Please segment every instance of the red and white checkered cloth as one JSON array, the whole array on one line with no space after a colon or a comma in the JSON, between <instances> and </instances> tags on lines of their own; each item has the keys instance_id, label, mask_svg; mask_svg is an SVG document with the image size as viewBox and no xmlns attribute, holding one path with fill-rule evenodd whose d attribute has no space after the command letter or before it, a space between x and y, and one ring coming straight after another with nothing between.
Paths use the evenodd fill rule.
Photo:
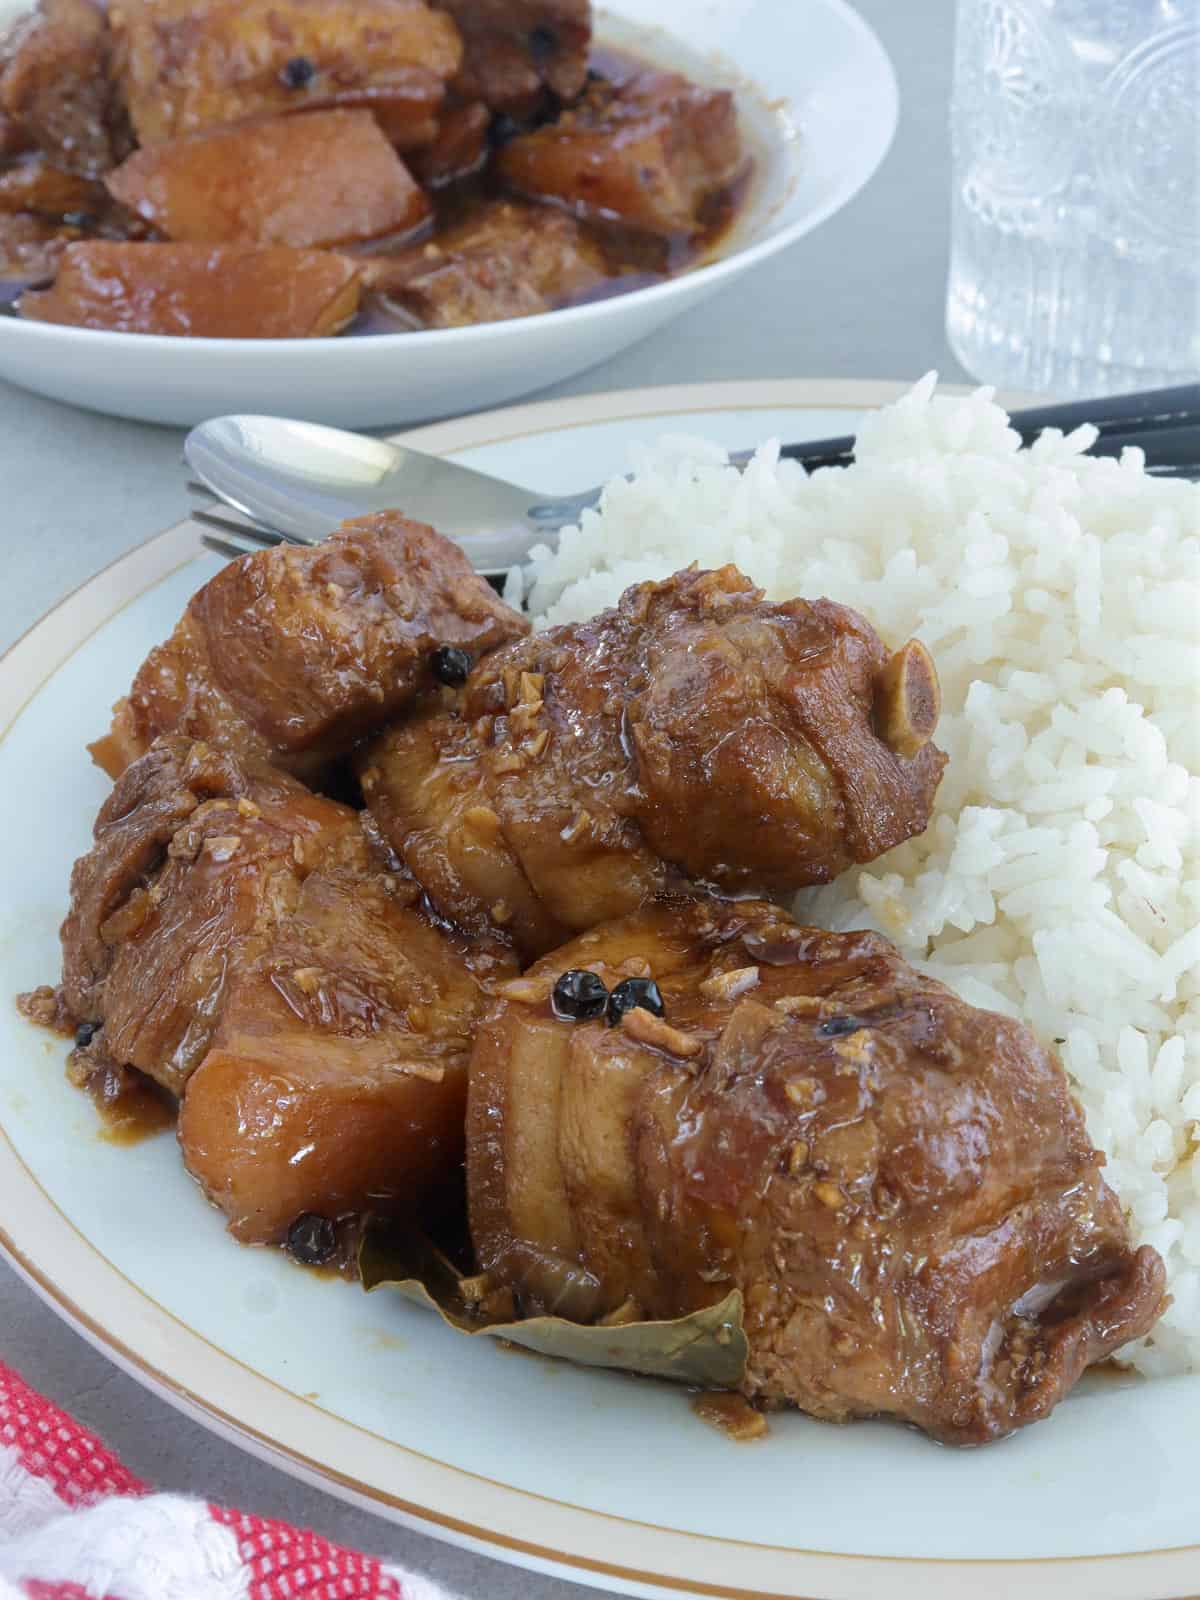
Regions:
<instances>
[{"instance_id":1,"label":"red and white checkered cloth","mask_svg":"<svg viewBox=\"0 0 1200 1600\"><path fill-rule=\"evenodd\" d=\"M96 1438L31 1389L0 1362L0 1600L447 1600L440 1588L288 1525L178 1496L151 1493Z\"/></svg>"}]
</instances>

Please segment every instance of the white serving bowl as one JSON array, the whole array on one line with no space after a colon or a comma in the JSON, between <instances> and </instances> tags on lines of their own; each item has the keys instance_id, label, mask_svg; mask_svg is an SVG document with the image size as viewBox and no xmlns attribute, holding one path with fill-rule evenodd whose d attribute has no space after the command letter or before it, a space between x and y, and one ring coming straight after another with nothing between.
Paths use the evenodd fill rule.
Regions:
<instances>
[{"instance_id":1,"label":"white serving bowl","mask_svg":"<svg viewBox=\"0 0 1200 1600\"><path fill-rule=\"evenodd\" d=\"M844 0L610 0L597 11L598 40L624 46L704 82L736 88L745 130L757 156L756 178L745 211L717 258L674 279L612 298L539 316L460 329L315 340L193 339L96 331L0 317L0 376L45 395L98 411L164 424L191 424L226 411L268 412L354 428L399 423L484 408L555 382L617 353L709 296L829 218L866 183L887 152L897 121L898 95L892 67L876 36ZM0 18L19 9L0 0Z\"/></svg>"}]
</instances>

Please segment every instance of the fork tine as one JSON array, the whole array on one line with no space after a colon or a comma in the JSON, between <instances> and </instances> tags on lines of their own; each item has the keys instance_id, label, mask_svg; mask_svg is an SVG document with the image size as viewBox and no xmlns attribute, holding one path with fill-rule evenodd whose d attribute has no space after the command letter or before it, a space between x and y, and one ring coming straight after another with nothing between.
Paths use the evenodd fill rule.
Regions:
<instances>
[{"instance_id":1,"label":"fork tine","mask_svg":"<svg viewBox=\"0 0 1200 1600\"><path fill-rule=\"evenodd\" d=\"M194 510L189 513L191 520L247 541L247 549L264 546L270 547L287 542L278 532L260 527L254 524L236 522L207 511Z\"/></svg>"},{"instance_id":2,"label":"fork tine","mask_svg":"<svg viewBox=\"0 0 1200 1600\"><path fill-rule=\"evenodd\" d=\"M230 559L236 559L252 553L252 549L237 544L214 533L205 532L201 536L201 542L209 549Z\"/></svg>"}]
</instances>

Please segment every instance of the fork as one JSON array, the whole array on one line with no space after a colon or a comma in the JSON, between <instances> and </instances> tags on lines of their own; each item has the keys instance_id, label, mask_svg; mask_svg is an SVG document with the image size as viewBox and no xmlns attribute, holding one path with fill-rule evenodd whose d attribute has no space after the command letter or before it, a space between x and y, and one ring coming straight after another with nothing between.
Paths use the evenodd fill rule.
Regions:
<instances>
[{"instance_id":1,"label":"fork","mask_svg":"<svg viewBox=\"0 0 1200 1600\"><path fill-rule=\"evenodd\" d=\"M433 524L464 547L476 569L486 576L500 576L600 501L600 487L550 499L526 487L388 441L288 419L242 415L216 418L191 431L185 443L185 460L196 476L187 485L193 493L221 501L237 514L237 520L200 508L192 516L206 527L205 542L225 555L238 556L259 545L317 543L344 519L392 508ZM1094 423L1100 432L1089 452L1113 457L1132 444L1144 449L1149 474L1171 478L1200 478L1200 387L1200 383L1161 390L1014 411L1010 422L1026 446L1051 426L1067 432L1084 422ZM798 462L807 472L852 464L855 440L850 436L782 446L781 457ZM745 467L752 451L730 456L734 465Z\"/></svg>"}]
</instances>

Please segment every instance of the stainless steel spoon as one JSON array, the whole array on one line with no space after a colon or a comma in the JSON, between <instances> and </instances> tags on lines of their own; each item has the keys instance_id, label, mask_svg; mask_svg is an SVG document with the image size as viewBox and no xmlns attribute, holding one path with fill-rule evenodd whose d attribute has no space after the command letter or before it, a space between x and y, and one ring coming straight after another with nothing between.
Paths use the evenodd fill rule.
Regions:
<instances>
[{"instance_id":1,"label":"stainless steel spoon","mask_svg":"<svg viewBox=\"0 0 1200 1600\"><path fill-rule=\"evenodd\" d=\"M295 543L316 543L344 519L386 509L402 509L406 515L431 523L467 549L475 568L485 574L499 574L524 561L535 544L547 539L599 500L600 490L548 501L535 491L449 461L374 438L329 427L268 416L238 415L213 419L192 430L184 445L186 461L198 479L215 495L257 525Z\"/></svg>"}]
</instances>

